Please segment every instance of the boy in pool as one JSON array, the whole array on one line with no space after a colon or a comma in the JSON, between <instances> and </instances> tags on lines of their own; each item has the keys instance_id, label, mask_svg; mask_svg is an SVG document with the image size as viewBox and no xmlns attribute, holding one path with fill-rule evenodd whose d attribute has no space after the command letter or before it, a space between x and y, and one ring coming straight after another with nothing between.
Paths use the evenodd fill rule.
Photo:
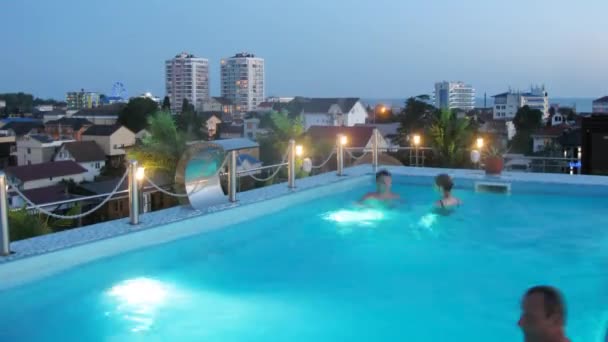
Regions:
<instances>
[{"instance_id":1,"label":"boy in pool","mask_svg":"<svg viewBox=\"0 0 608 342\"><path fill-rule=\"evenodd\" d=\"M462 202L456 197L452 196L451 191L454 185L452 180L450 176L446 174L439 174L435 179L435 183L438 188L442 191L442 198L435 203L435 208L443 210L448 209L452 209L462 204Z\"/></svg>"},{"instance_id":2,"label":"boy in pool","mask_svg":"<svg viewBox=\"0 0 608 342\"><path fill-rule=\"evenodd\" d=\"M376 191L368 193L360 200L360 204L369 200L374 200L382 202L391 202L400 199L399 195L394 193L391 191L392 183L392 177L389 171L385 170L381 170L376 173Z\"/></svg>"}]
</instances>

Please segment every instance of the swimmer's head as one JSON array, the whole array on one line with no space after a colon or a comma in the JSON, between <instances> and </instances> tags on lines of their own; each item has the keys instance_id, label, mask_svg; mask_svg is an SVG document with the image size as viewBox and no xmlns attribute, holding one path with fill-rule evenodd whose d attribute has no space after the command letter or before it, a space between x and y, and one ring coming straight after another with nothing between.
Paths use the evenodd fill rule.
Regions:
<instances>
[{"instance_id":1,"label":"swimmer's head","mask_svg":"<svg viewBox=\"0 0 608 342\"><path fill-rule=\"evenodd\" d=\"M446 192L450 192L452 189L454 184L450 176L446 174L439 174L435 179L435 183L437 187Z\"/></svg>"},{"instance_id":2,"label":"swimmer's head","mask_svg":"<svg viewBox=\"0 0 608 342\"><path fill-rule=\"evenodd\" d=\"M392 176L390 172L386 170L381 170L376 173L376 184L379 192L385 192L390 190L392 183Z\"/></svg>"}]
</instances>

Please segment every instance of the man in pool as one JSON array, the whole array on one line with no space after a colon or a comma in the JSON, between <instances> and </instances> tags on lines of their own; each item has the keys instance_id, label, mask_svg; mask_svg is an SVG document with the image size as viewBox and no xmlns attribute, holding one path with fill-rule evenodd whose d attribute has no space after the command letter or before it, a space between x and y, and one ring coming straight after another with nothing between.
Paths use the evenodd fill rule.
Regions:
<instances>
[{"instance_id":1,"label":"man in pool","mask_svg":"<svg viewBox=\"0 0 608 342\"><path fill-rule=\"evenodd\" d=\"M389 171L385 170L381 170L376 173L376 191L368 193L360 200L361 203L373 200L387 203L400 198L399 194L396 194L391 191L392 183L392 176Z\"/></svg>"},{"instance_id":2,"label":"man in pool","mask_svg":"<svg viewBox=\"0 0 608 342\"><path fill-rule=\"evenodd\" d=\"M525 342L569 342L569 339L565 336L566 307L560 292L555 288L548 286L536 286L529 289L524 296L522 302L522 312L518 323L523 333Z\"/></svg>"},{"instance_id":3,"label":"man in pool","mask_svg":"<svg viewBox=\"0 0 608 342\"><path fill-rule=\"evenodd\" d=\"M442 198L435 203L436 208L443 210L453 208L460 205L462 202L457 198L452 195L451 191L454 185L452 179L449 175L445 174L439 174L435 179L435 183L442 193Z\"/></svg>"}]
</instances>

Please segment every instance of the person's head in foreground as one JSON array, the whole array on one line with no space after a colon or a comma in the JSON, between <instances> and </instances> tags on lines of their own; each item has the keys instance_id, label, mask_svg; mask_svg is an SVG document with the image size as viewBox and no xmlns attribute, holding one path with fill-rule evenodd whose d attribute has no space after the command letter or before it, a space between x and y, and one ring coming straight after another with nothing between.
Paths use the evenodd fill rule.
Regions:
<instances>
[{"instance_id":1,"label":"person's head in foreground","mask_svg":"<svg viewBox=\"0 0 608 342\"><path fill-rule=\"evenodd\" d=\"M566 305L560 292L555 288L548 286L536 286L529 289L524 296L521 303L522 311L518 324L522 331L526 342L560 342L569 341L566 337L564 328L566 321Z\"/></svg>"},{"instance_id":2,"label":"person's head in foreground","mask_svg":"<svg viewBox=\"0 0 608 342\"><path fill-rule=\"evenodd\" d=\"M451 191L454 185L451 177L447 174L439 174L435 179L435 183L437 187L441 189L441 191L445 194L449 194Z\"/></svg>"},{"instance_id":3,"label":"person's head in foreground","mask_svg":"<svg viewBox=\"0 0 608 342\"><path fill-rule=\"evenodd\" d=\"M381 170L376 173L376 182L377 192L381 194L387 193L391 193L392 181L392 176L390 172L386 170Z\"/></svg>"}]
</instances>

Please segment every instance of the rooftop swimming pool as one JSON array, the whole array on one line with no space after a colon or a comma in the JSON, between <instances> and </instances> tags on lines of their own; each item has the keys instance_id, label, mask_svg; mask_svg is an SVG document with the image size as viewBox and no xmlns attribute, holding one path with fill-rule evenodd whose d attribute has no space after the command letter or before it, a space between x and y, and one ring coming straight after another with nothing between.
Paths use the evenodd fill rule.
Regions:
<instances>
[{"instance_id":1,"label":"rooftop swimming pool","mask_svg":"<svg viewBox=\"0 0 608 342\"><path fill-rule=\"evenodd\" d=\"M562 289L569 307L567 332L572 341L603 342L608 325L608 214L608 188L537 184L514 184L512 194L475 193L471 181L456 178L456 193L465 204L450 216L433 215L429 208L437 196L430 177L394 177L394 188L407 202L391 210L361 209L352 204L374 185L369 175L347 186L330 186L308 199L289 205L290 197L282 197L283 210L182 239L85 263L37 281L0 291L0 341L449 341L516 341L522 339L517 324L521 294L531 285L550 284ZM177 222L172 225L199 227L207 225L212 214Z\"/></svg>"}]
</instances>

